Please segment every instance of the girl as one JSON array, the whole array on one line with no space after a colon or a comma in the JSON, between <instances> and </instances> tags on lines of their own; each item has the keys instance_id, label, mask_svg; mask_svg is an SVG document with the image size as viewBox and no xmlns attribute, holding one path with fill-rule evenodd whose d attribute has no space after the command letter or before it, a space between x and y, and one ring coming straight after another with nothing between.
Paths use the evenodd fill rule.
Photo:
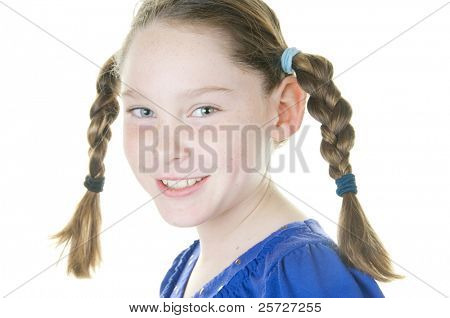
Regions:
<instances>
[{"instance_id":1,"label":"girl","mask_svg":"<svg viewBox=\"0 0 450 318\"><path fill-rule=\"evenodd\" d=\"M103 161L111 135L110 126L119 114L118 96L124 104L124 146L127 159L138 181L153 198L160 213L167 223L181 227L196 227L200 237L177 255L161 283L160 297L385 297L375 280L386 282L403 277L393 272L390 258L365 216L356 196L356 186L349 159L349 153L354 141L354 131L350 123L352 110L332 81L334 67L326 58L286 47L275 13L262 0L146 0L141 4L122 47L109 58L103 66L97 80L97 97L90 110L91 123L88 132L90 163L84 186L88 189L67 226L54 236L59 244L71 241L67 272L79 277L90 277L89 271L100 262L100 244L97 236L100 226L99 192L103 189L105 171ZM271 153L299 129L303 118L307 93L309 97L307 105L309 113L322 124L321 154L329 164L329 176L337 182L337 193L343 200L339 222L338 245L329 237L315 219L306 217L279 192L267 172ZM175 138L180 127L190 131L189 137ZM253 134L230 135L230 130L247 131L254 127ZM260 160L262 167L254 168Z\"/></svg>"}]
</instances>

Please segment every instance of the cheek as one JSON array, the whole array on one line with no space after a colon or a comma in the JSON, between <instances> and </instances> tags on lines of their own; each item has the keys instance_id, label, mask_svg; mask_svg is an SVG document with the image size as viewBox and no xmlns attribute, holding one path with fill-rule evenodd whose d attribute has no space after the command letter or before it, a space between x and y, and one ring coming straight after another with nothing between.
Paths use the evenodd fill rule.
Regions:
<instances>
[{"instance_id":1,"label":"cheek","mask_svg":"<svg viewBox=\"0 0 450 318\"><path fill-rule=\"evenodd\" d=\"M239 134L236 144L233 148L234 160L239 162L234 162L235 168L238 164L242 173L249 174L259 171L267 164L267 159L265 155L265 140L262 131L258 126L251 124L249 129L244 128Z\"/></svg>"},{"instance_id":2,"label":"cheek","mask_svg":"<svg viewBox=\"0 0 450 318\"><path fill-rule=\"evenodd\" d=\"M123 145L125 153L126 156L129 161L134 161L132 159L135 157L136 153L136 144L138 141L138 131L137 127L126 122L124 122L123 129Z\"/></svg>"},{"instance_id":3,"label":"cheek","mask_svg":"<svg viewBox=\"0 0 450 318\"><path fill-rule=\"evenodd\" d=\"M154 172L153 167L153 153L146 151L146 139L150 135L144 126L136 124L130 121L124 121L123 129L123 146L126 158L133 173L138 181L144 189L153 196L157 194L156 185L152 181L153 179L149 176Z\"/></svg>"},{"instance_id":4,"label":"cheek","mask_svg":"<svg viewBox=\"0 0 450 318\"><path fill-rule=\"evenodd\" d=\"M268 161L264 154L264 136L256 128L247 133L241 130L235 133L235 137L228 140L225 137L221 140L227 140L221 147L218 158L220 162L219 169L223 169L219 173L220 181L220 185L219 189L226 191L226 196L223 197L220 206L225 209L235 205L251 195L261 182L264 177ZM232 142L228 149L227 142Z\"/></svg>"},{"instance_id":5,"label":"cheek","mask_svg":"<svg viewBox=\"0 0 450 318\"><path fill-rule=\"evenodd\" d=\"M245 173L252 173L255 169L261 171L267 165L266 144L269 139L266 135L266 130L264 129L265 119L263 115L264 106L255 102L252 104L250 101L247 108L243 106L237 117L240 120L236 121L238 127L238 131L233 131L233 154L234 161L228 164L232 165L236 168L237 167Z\"/></svg>"},{"instance_id":6,"label":"cheek","mask_svg":"<svg viewBox=\"0 0 450 318\"><path fill-rule=\"evenodd\" d=\"M217 160L217 167L222 173L230 175L234 178L241 174L250 174L255 172L255 169L260 171L268 161L264 154L265 152L264 148L265 142L262 130L254 124L249 124L252 128L246 130L245 125L231 131L225 132L223 131L219 133L219 141L216 145L212 144Z\"/></svg>"},{"instance_id":7,"label":"cheek","mask_svg":"<svg viewBox=\"0 0 450 318\"><path fill-rule=\"evenodd\" d=\"M240 202L242 202L252 194L261 181L262 176L260 173L265 174L258 169L256 157L259 157L254 147L250 146L253 140L248 140L248 147L244 147L245 138L238 137L233 139L233 144L227 151L225 146L218 158L220 162L219 169L223 169L218 173L218 184L217 191L222 192L219 198L220 202L219 209L223 211L235 206Z\"/></svg>"},{"instance_id":8,"label":"cheek","mask_svg":"<svg viewBox=\"0 0 450 318\"><path fill-rule=\"evenodd\" d=\"M140 132L139 126L130 122L125 121L123 127L124 127L123 136L123 148L127 159L134 173L136 174L142 170L142 166L140 152L140 148L142 147L141 143L141 139L142 129Z\"/></svg>"}]
</instances>

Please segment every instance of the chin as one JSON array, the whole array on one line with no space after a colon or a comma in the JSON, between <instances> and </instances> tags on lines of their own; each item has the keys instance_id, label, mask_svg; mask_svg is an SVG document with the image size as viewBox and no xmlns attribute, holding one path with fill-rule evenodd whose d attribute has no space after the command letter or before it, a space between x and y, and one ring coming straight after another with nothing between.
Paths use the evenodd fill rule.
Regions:
<instances>
[{"instance_id":1,"label":"chin","mask_svg":"<svg viewBox=\"0 0 450 318\"><path fill-rule=\"evenodd\" d=\"M170 209L166 210L167 209L163 210L165 211L159 210L160 215L163 218L165 222L173 226L183 228L195 227L203 223L204 221L203 219L199 219L198 216L194 215L185 214L181 215L182 214L176 214L170 211Z\"/></svg>"}]
</instances>

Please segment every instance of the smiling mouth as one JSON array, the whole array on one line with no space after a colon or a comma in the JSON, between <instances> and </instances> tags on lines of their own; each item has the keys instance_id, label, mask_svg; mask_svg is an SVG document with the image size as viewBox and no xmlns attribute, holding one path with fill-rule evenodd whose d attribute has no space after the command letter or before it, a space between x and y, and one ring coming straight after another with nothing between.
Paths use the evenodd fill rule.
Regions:
<instances>
[{"instance_id":1,"label":"smiling mouth","mask_svg":"<svg viewBox=\"0 0 450 318\"><path fill-rule=\"evenodd\" d=\"M202 180L208 176L204 176L206 177L193 178L181 179L164 179L160 180L164 185L172 189L180 189L189 187L194 185Z\"/></svg>"},{"instance_id":2,"label":"smiling mouth","mask_svg":"<svg viewBox=\"0 0 450 318\"><path fill-rule=\"evenodd\" d=\"M210 176L203 177L186 179L176 179L178 180L170 179L157 179L156 181L159 189L167 196L172 197L176 197L185 196L190 194L202 188L202 186L206 183Z\"/></svg>"}]
</instances>

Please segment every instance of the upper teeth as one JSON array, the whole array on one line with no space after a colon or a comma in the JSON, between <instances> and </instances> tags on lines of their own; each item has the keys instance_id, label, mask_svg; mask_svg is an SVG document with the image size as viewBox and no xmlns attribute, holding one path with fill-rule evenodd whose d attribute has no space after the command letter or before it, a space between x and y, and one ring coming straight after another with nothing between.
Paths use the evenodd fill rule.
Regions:
<instances>
[{"instance_id":1,"label":"upper teeth","mask_svg":"<svg viewBox=\"0 0 450 318\"><path fill-rule=\"evenodd\" d=\"M183 188L189 186L190 186L203 179L204 178L197 178L193 179L177 180L161 180L165 185L171 188Z\"/></svg>"}]
</instances>

